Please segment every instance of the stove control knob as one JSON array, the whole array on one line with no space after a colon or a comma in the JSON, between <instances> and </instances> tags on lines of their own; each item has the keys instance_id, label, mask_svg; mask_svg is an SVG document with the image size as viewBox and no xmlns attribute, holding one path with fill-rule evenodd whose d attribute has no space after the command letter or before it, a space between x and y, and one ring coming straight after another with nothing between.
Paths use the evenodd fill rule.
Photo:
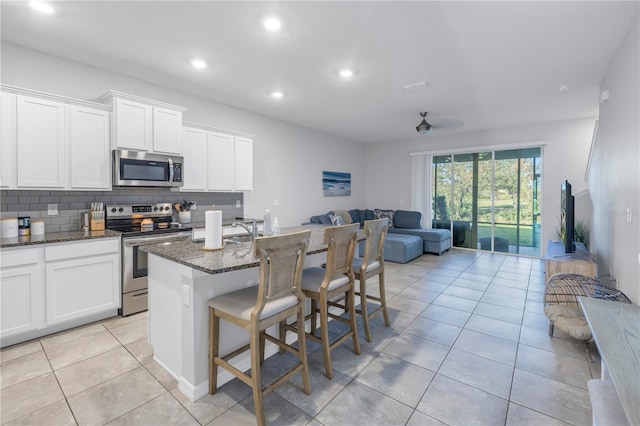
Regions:
<instances>
[{"instance_id":1,"label":"stove control knob","mask_svg":"<svg viewBox=\"0 0 640 426\"><path fill-rule=\"evenodd\" d=\"M119 212L123 212L124 210L123 206L122 208L121 206L118 210Z\"/></svg>"},{"instance_id":2,"label":"stove control knob","mask_svg":"<svg viewBox=\"0 0 640 426\"><path fill-rule=\"evenodd\" d=\"M112 213L115 213L117 209L114 207L112 207L111 210Z\"/></svg>"},{"instance_id":3,"label":"stove control knob","mask_svg":"<svg viewBox=\"0 0 640 426\"><path fill-rule=\"evenodd\" d=\"M152 209L155 211L159 210L158 209L158 207L156 206Z\"/></svg>"},{"instance_id":4,"label":"stove control knob","mask_svg":"<svg viewBox=\"0 0 640 426\"><path fill-rule=\"evenodd\" d=\"M167 211L170 209L169 206L165 206L164 210Z\"/></svg>"}]
</instances>

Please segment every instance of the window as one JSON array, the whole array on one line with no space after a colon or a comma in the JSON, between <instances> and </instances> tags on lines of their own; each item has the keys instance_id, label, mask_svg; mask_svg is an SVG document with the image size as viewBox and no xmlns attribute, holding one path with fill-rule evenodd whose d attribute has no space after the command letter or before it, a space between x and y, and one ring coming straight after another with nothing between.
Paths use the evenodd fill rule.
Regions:
<instances>
[{"instance_id":1,"label":"window","mask_svg":"<svg viewBox=\"0 0 640 426\"><path fill-rule=\"evenodd\" d=\"M480 152L438 155L432 157L431 189L432 209L431 214L433 227L452 230L452 246L500 252L504 252L536 256L540 256L540 244L541 156L541 147L501 150L488 150Z\"/></svg>"}]
</instances>

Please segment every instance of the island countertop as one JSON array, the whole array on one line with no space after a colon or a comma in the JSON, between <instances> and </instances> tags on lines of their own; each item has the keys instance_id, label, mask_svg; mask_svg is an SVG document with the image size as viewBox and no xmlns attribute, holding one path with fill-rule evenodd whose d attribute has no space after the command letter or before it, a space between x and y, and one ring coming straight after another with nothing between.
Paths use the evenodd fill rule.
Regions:
<instances>
[{"instance_id":1,"label":"island countertop","mask_svg":"<svg viewBox=\"0 0 640 426\"><path fill-rule=\"evenodd\" d=\"M235 244L226 244L221 250L207 251L203 250L205 240L195 240L189 239L187 240L141 246L140 250L210 274L217 274L259 266L259 259L254 257L254 247L253 242L239 242ZM325 225L305 225L303 226L288 227L282 229L282 234L298 232L308 230L312 231L307 252L308 255L319 253L327 250L327 245L323 243Z\"/></svg>"}]
</instances>

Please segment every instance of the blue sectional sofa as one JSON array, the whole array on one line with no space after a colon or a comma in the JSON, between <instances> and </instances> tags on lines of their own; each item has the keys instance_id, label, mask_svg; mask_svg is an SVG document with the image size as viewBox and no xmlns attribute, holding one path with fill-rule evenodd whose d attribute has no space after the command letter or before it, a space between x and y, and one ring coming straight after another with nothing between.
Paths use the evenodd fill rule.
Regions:
<instances>
[{"instance_id":1,"label":"blue sectional sofa","mask_svg":"<svg viewBox=\"0 0 640 426\"><path fill-rule=\"evenodd\" d=\"M393 235L405 235L416 236L422 239L422 252L439 254L451 248L451 231L443 229L426 229L421 227L421 213L416 211L373 209L355 209L347 211L339 210L322 215L310 217L310 223L332 225L332 216L339 215L345 223L359 223L363 227L365 221L385 217L389 219L390 225L387 236L387 242L393 241L389 246L389 252L384 256L385 260L403 263L413 258L415 249L406 245L413 245L415 240L410 238L393 237ZM387 252L387 246L384 251Z\"/></svg>"}]
</instances>

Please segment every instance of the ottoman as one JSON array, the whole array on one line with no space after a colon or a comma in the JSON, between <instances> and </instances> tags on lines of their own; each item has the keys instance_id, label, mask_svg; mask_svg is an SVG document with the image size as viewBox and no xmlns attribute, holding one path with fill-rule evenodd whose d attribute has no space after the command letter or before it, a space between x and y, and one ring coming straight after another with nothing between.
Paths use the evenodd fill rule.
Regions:
<instances>
[{"instance_id":1,"label":"ottoman","mask_svg":"<svg viewBox=\"0 0 640 426\"><path fill-rule=\"evenodd\" d=\"M406 263L422 255L423 253L423 240L419 236L400 234L390 234L388 233L385 240L385 244L383 252L383 260L399 263ZM364 253L365 240L359 243L359 252L361 258Z\"/></svg>"}]
</instances>

